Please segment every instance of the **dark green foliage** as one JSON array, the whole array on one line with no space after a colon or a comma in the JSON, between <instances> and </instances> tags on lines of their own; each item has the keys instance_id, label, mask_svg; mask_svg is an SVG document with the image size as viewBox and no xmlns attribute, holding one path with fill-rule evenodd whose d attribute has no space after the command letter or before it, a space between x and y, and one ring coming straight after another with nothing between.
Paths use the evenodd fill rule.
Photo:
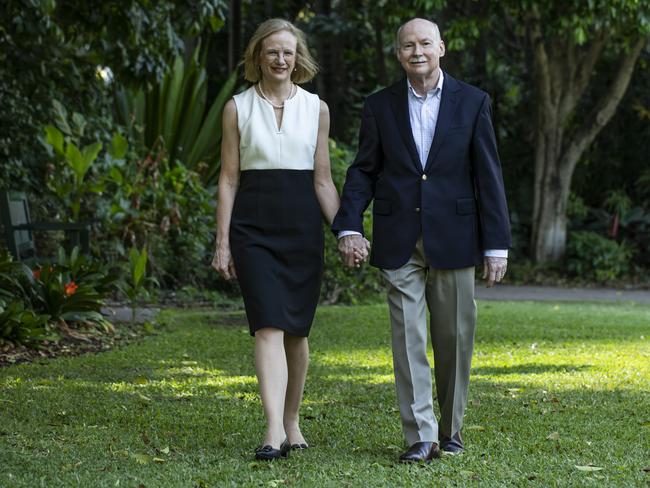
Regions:
<instances>
[{"instance_id":1,"label":"dark green foliage","mask_svg":"<svg viewBox=\"0 0 650 488\"><path fill-rule=\"evenodd\" d=\"M224 105L232 95L237 79L237 71L230 75L209 108L206 104L207 98L207 75L205 69L205 55L201 56L198 46L193 55L187 63L178 55L161 81L151 85L147 91L123 89L118 90L115 102L119 122L130 129L130 138L149 151L163 147L170 161L180 160L190 169L203 172L205 184L214 184L218 175L221 143L221 117Z\"/></svg>"},{"instance_id":2,"label":"dark green foliage","mask_svg":"<svg viewBox=\"0 0 650 488\"><path fill-rule=\"evenodd\" d=\"M131 246L147 246L151 273L163 286L172 288L203 281L209 272L209 261L213 243L215 188L206 189L198 173L190 170L178 161L173 166L166 157L164 151L147 155L141 159L131 152L127 159L113 164L108 171L105 198L98 202L100 242L100 253L104 256L125 259Z\"/></svg>"},{"instance_id":3,"label":"dark green foliage","mask_svg":"<svg viewBox=\"0 0 650 488\"><path fill-rule=\"evenodd\" d=\"M137 141L130 140L119 132L114 133L104 150L99 142L90 142L81 149L80 141L84 136L85 118L76 111L70 116L60 104L56 104L56 125L47 125L45 139L54 159L47 177L48 187L57 198L64 215L94 222L94 244L99 255L110 262L128 257L128 249L135 245L139 247L146 244L149 250L149 265L153 274L163 286L172 287L185 284L195 284L206 277L209 267L197 263L208 263L214 225L214 187L207 188L198 173L189 169L180 161L171 162L160 137L151 150L138 144L136 130L128 135ZM194 270L189 274L186 263L193 263Z\"/></svg>"},{"instance_id":4,"label":"dark green foliage","mask_svg":"<svg viewBox=\"0 0 650 488\"><path fill-rule=\"evenodd\" d=\"M99 312L102 304L102 296L89 284L75 282L65 267L54 264L49 266L45 266L41 269L33 291L32 301L35 309L41 313L49 315L52 321L57 322L61 320L68 321L83 321L87 320L101 323L103 320Z\"/></svg>"},{"instance_id":5,"label":"dark green foliage","mask_svg":"<svg viewBox=\"0 0 650 488\"><path fill-rule=\"evenodd\" d=\"M158 285L157 279L146 276L148 255L146 245L139 251L135 246L130 249L128 257L128 263L123 273L124 276L118 285L120 292L129 300L131 308L131 322L135 324L136 311L138 300L145 299L149 297L148 291L145 285L149 282Z\"/></svg>"},{"instance_id":6,"label":"dark green foliage","mask_svg":"<svg viewBox=\"0 0 650 488\"><path fill-rule=\"evenodd\" d=\"M629 247L624 243L619 243L614 240L606 238L596 233L588 231L578 231L571 234L568 241L567 254L567 267L570 272L581 278L601 283L616 279L629 271L630 259L632 253Z\"/></svg>"},{"instance_id":7,"label":"dark green foliage","mask_svg":"<svg viewBox=\"0 0 650 488\"><path fill-rule=\"evenodd\" d=\"M366 263L359 268L349 268L344 265L337 249L338 241L329 228L325 228L325 264L321 295L321 300L326 303L339 303L352 304L380 299L383 286L378 270ZM333 179L339 192L341 191L347 170L354 158L354 152L342 144L338 144L330 140L330 155ZM372 215L369 209L364 215L364 224L365 236L372 244Z\"/></svg>"},{"instance_id":8,"label":"dark green foliage","mask_svg":"<svg viewBox=\"0 0 650 488\"><path fill-rule=\"evenodd\" d=\"M36 341L48 338L48 330L47 325L50 318L48 315L36 313L32 310L26 309L24 303L20 300L6 301L0 297L0 345L7 342L18 343L28 345L33 345Z\"/></svg>"},{"instance_id":9,"label":"dark green foliage","mask_svg":"<svg viewBox=\"0 0 650 488\"><path fill-rule=\"evenodd\" d=\"M580 55L593 40L593 32L606 25L611 37L576 113L559 125L571 132L579 127L612 81L629 40L648 31L648 7L642 2L494 2L419 0L407 4L385 1L241 2L239 52L227 57L232 17L224 30L227 13L225 0L191 0L82 2L78 0L5 0L0 7L0 185L28 190L34 219L94 220L94 253L106 261L126 260L130 247L148 245L149 271L165 287L193 286L228 288L209 268L214 228L214 183L218 172L221 108L236 83L230 76L229 57L236 63L256 25L271 15L293 19L305 31L322 71L307 88L318 93L330 106L332 136L348 144L355 143L363 97L403 76L394 54L395 28L411 16L422 16L439 22L448 49L441 66L453 75L490 92L514 234L511 263L529 256L534 168L535 79L526 21L532 15L540 15L550 52L566 52L554 46L572 38ZM595 231L605 236L618 214L618 243L624 240L631 251L630 272L638 283L650 274L650 179L646 164L650 138L649 54L646 47L617 115L594 141L576 168L571 188L584 204L588 213L571 221L569 231ZM350 302L376 295L383 287L375 270L366 266L352 271L341 267L333 237L327 230L326 264L322 300ZM613 189L630 198L628 211L604 205ZM333 148L333 169L338 186L353 153L347 153L340 168ZM50 139L50 146L40 144L38 139Z\"/></svg>"},{"instance_id":10,"label":"dark green foliage","mask_svg":"<svg viewBox=\"0 0 650 488\"><path fill-rule=\"evenodd\" d=\"M620 220L620 238L628 242L633 249L633 254L632 263L635 270L636 270L640 276L643 272L650 273L650 209L634 206L627 212L623 214Z\"/></svg>"},{"instance_id":11,"label":"dark green foliage","mask_svg":"<svg viewBox=\"0 0 650 488\"><path fill-rule=\"evenodd\" d=\"M0 341L31 343L42 338L56 339L55 327L61 325L67 328L68 324L99 326L103 331L110 331L113 327L100 315L100 309L107 295L114 292L117 275L95 261L91 260L79 253L79 249L75 248L69 256L59 249L57 262L44 264L31 269L24 264L13 262L7 253L0 258Z\"/></svg>"},{"instance_id":12,"label":"dark green foliage","mask_svg":"<svg viewBox=\"0 0 650 488\"><path fill-rule=\"evenodd\" d=\"M81 142L84 138L87 121L84 116L75 111L70 118L66 109L55 99L53 105L59 128L52 125L45 126L45 147L55 164L50 164L47 181L48 187L60 200L66 210L66 214L74 223L79 221L82 203L87 200L86 193L100 193L104 190L100 182L87 180L86 176L92 173L93 166L103 146L102 142L95 141L82 146Z\"/></svg>"},{"instance_id":13,"label":"dark green foliage","mask_svg":"<svg viewBox=\"0 0 650 488\"><path fill-rule=\"evenodd\" d=\"M88 123L87 133L96 140L103 140L112 127L110 92L97 68L108 66L116 80L130 84L145 84L162 77L169 59L183 51L185 35L198 34L207 22L216 30L223 25L223 0L144 2L133 0L113 0L98 2L71 0L8 0L1 3L0 10L0 95L3 104L0 113L0 186L32 185L33 191L40 192L47 158L42 148L35 142L43 126L51 120L51 99L57 99L70 109L84 114Z\"/></svg>"},{"instance_id":14,"label":"dark green foliage","mask_svg":"<svg viewBox=\"0 0 650 488\"><path fill-rule=\"evenodd\" d=\"M14 262L10 254L4 251L0 256L0 297L10 301L14 299L29 300L30 295L30 291L35 282L31 269L21 262Z\"/></svg>"}]
</instances>

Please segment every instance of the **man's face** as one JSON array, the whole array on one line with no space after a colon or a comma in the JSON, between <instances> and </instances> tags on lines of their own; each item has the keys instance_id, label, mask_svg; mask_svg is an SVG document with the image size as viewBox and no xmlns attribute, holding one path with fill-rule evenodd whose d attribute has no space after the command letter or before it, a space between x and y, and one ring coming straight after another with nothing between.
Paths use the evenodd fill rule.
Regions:
<instances>
[{"instance_id":1,"label":"man's face","mask_svg":"<svg viewBox=\"0 0 650 488\"><path fill-rule=\"evenodd\" d=\"M440 38L433 24L427 21L420 19L416 19L404 25L399 35L399 43L397 51L397 56L399 61L409 78L418 78L431 76L436 71L439 66L439 58L443 56L445 51L444 43Z\"/></svg>"}]
</instances>

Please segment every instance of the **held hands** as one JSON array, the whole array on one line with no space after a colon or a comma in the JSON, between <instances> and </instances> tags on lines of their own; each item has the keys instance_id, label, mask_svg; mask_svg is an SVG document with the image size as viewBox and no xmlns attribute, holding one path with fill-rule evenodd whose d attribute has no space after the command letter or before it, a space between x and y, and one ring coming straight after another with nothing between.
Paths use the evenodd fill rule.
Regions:
<instances>
[{"instance_id":1,"label":"held hands","mask_svg":"<svg viewBox=\"0 0 650 488\"><path fill-rule=\"evenodd\" d=\"M237 278L233 259L229 247L219 246L216 249L211 265L221 276L227 280L235 279Z\"/></svg>"},{"instance_id":2,"label":"held hands","mask_svg":"<svg viewBox=\"0 0 650 488\"><path fill-rule=\"evenodd\" d=\"M370 242L361 235L348 235L338 240L338 248L345 265L349 267L360 267L362 262L366 261L368 257L370 249Z\"/></svg>"},{"instance_id":3,"label":"held hands","mask_svg":"<svg viewBox=\"0 0 650 488\"><path fill-rule=\"evenodd\" d=\"M507 258L486 256L484 259L484 264L483 268L484 270L482 278L487 280L487 287L490 287L502 280L506 273L507 267Z\"/></svg>"}]
</instances>

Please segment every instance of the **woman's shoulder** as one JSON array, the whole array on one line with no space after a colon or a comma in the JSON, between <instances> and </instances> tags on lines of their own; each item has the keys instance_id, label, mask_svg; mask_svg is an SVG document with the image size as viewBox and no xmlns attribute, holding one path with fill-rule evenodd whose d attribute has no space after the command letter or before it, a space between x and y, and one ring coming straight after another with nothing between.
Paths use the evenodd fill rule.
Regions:
<instances>
[{"instance_id":1,"label":"woman's shoulder","mask_svg":"<svg viewBox=\"0 0 650 488\"><path fill-rule=\"evenodd\" d=\"M232 99L236 100L234 101L239 101L250 98L254 95L254 89L255 91L254 85L251 85L250 87L243 91L234 95L233 95Z\"/></svg>"},{"instance_id":2,"label":"woman's shoulder","mask_svg":"<svg viewBox=\"0 0 650 488\"><path fill-rule=\"evenodd\" d=\"M310 92L304 89L297 84L297 92L296 96L300 96L306 100L312 105L320 110L321 104L321 100L318 95Z\"/></svg>"}]
</instances>

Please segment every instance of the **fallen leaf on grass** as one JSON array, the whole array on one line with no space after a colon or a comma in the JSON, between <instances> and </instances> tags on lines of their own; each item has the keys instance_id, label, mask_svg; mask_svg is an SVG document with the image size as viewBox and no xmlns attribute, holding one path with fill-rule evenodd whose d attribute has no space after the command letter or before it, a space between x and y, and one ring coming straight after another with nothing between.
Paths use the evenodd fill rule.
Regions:
<instances>
[{"instance_id":1,"label":"fallen leaf on grass","mask_svg":"<svg viewBox=\"0 0 650 488\"><path fill-rule=\"evenodd\" d=\"M593 472L602 470L605 468L596 466L589 464L591 465L574 465L576 466L574 467L580 471L589 472Z\"/></svg>"},{"instance_id":2,"label":"fallen leaf on grass","mask_svg":"<svg viewBox=\"0 0 650 488\"><path fill-rule=\"evenodd\" d=\"M481 425L470 425L463 428L466 430L485 431L485 427Z\"/></svg>"},{"instance_id":3,"label":"fallen leaf on grass","mask_svg":"<svg viewBox=\"0 0 650 488\"><path fill-rule=\"evenodd\" d=\"M277 479L273 479L275 480L268 480L266 484L271 487L274 488L275 488L285 483L285 480Z\"/></svg>"},{"instance_id":4,"label":"fallen leaf on grass","mask_svg":"<svg viewBox=\"0 0 650 488\"><path fill-rule=\"evenodd\" d=\"M641 426L646 428L650 428L650 421L645 421L640 423Z\"/></svg>"},{"instance_id":5,"label":"fallen leaf on grass","mask_svg":"<svg viewBox=\"0 0 650 488\"><path fill-rule=\"evenodd\" d=\"M140 393L138 393L138 398L144 402L147 403L151 402L151 398L148 397Z\"/></svg>"},{"instance_id":6,"label":"fallen leaf on grass","mask_svg":"<svg viewBox=\"0 0 650 488\"><path fill-rule=\"evenodd\" d=\"M168 454L170 453L170 449L169 446L166 447L160 450L160 453L164 454Z\"/></svg>"},{"instance_id":7,"label":"fallen leaf on grass","mask_svg":"<svg viewBox=\"0 0 650 488\"><path fill-rule=\"evenodd\" d=\"M553 432L547 436L546 439L549 440L559 440L560 436L558 432Z\"/></svg>"},{"instance_id":8,"label":"fallen leaf on grass","mask_svg":"<svg viewBox=\"0 0 650 488\"><path fill-rule=\"evenodd\" d=\"M131 456L135 459L137 463L142 464L147 464L152 461L152 459L150 455L140 453L136 453Z\"/></svg>"},{"instance_id":9,"label":"fallen leaf on grass","mask_svg":"<svg viewBox=\"0 0 650 488\"><path fill-rule=\"evenodd\" d=\"M155 457L151 460L156 463L165 463L166 461L165 459L157 457Z\"/></svg>"}]
</instances>

